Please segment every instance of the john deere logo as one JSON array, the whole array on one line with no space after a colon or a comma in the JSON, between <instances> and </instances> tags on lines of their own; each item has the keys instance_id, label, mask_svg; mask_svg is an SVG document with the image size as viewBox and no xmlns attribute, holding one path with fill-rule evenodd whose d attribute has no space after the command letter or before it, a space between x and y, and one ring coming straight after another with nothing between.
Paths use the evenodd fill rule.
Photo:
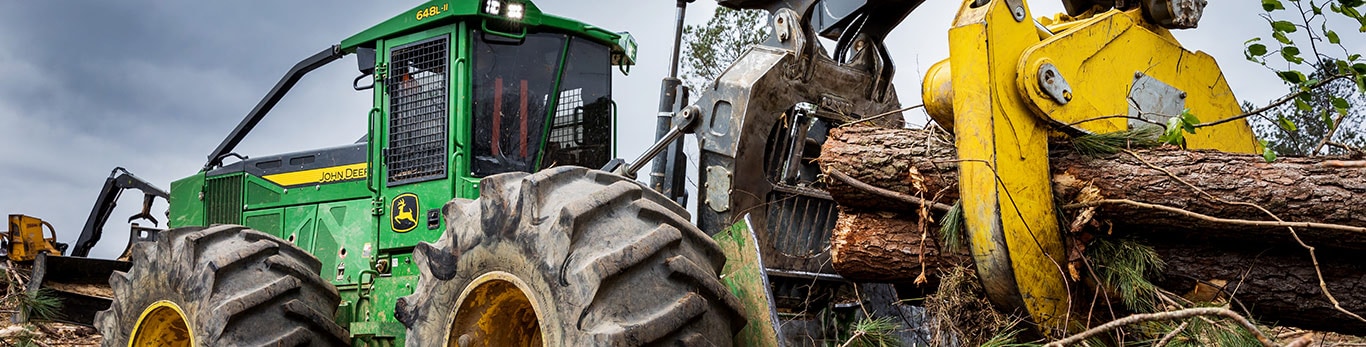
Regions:
<instances>
[{"instance_id":1,"label":"john deere logo","mask_svg":"<svg viewBox=\"0 0 1366 347\"><path fill-rule=\"evenodd\" d=\"M418 224L416 217L416 212L418 208L418 200L417 196L411 193L406 193L398 196L393 199L391 205L391 227L396 232L403 233L413 230Z\"/></svg>"}]
</instances>

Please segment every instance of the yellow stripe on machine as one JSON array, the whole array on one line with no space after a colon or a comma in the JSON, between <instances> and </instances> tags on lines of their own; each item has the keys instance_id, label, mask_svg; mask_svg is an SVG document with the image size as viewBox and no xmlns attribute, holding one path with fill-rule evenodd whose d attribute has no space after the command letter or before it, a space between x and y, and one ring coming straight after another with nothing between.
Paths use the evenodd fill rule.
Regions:
<instances>
[{"instance_id":1,"label":"yellow stripe on machine","mask_svg":"<svg viewBox=\"0 0 1366 347\"><path fill-rule=\"evenodd\" d=\"M356 163L351 164L314 169L266 175L263 178L278 185L287 187L292 186L314 184L321 184L362 179L367 178L368 172L368 163Z\"/></svg>"}]
</instances>

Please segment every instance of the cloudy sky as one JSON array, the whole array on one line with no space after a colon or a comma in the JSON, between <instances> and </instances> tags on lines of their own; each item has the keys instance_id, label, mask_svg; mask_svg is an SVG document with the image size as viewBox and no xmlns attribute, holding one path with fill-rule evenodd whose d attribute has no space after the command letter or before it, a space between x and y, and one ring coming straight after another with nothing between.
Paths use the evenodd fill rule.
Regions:
<instances>
[{"instance_id":1,"label":"cloudy sky","mask_svg":"<svg viewBox=\"0 0 1366 347\"><path fill-rule=\"evenodd\" d=\"M292 64L361 30L421 3L413 0L327 1L326 2L258 1L196 2L146 1L0 1L0 214L20 213L41 217L55 224L62 242L73 243L102 183L114 166L121 166L162 187L197 171L217 144ZM639 65L614 82L615 98L620 106L619 157L635 158L651 141L659 79L666 73L675 2L660 0L623 0L589 1L545 0L537 3L544 11L575 18L616 31L631 31L640 43ZM349 57L308 75L235 151L252 157L351 143L364 134L370 93L351 91L350 82L356 74L354 58ZM1269 71L1242 58L1242 41L1267 32L1257 1L1221 0L1209 5L1201 29L1176 33L1186 46L1216 56L1239 97L1260 104L1280 96L1285 89ZM920 74L932 63L947 57L946 30L959 1L932 0L910 16L888 40L900 74L896 80L904 104L919 104ZM107 257L121 249L127 226L122 222L137 209L141 198L130 192L110 221L103 244L93 255ZM703 0L689 7L689 22L706 22L716 4ZM1061 6L1053 1L1035 1L1034 16L1059 11Z\"/></svg>"}]
</instances>

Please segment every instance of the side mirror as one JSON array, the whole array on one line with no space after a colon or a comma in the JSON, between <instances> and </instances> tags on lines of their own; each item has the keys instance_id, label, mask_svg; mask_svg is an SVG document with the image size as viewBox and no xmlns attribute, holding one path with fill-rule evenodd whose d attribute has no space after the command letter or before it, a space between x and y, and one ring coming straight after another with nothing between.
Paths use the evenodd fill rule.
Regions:
<instances>
[{"instance_id":1,"label":"side mirror","mask_svg":"<svg viewBox=\"0 0 1366 347\"><path fill-rule=\"evenodd\" d=\"M363 47L356 50L358 69L364 75L373 74L376 66L376 53L374 48L363 48Z\"/></svg>"}]
</instances>

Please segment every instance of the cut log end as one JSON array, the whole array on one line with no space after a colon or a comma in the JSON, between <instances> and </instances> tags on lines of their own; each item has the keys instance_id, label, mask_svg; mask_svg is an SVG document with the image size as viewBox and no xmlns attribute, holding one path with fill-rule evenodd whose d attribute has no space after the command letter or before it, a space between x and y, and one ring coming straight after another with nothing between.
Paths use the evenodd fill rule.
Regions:
<instances>
[{"instance_id":1,"label":"cut log end","mask_svg":"<svg viewBox=\"0 0 1366 347\"><path fill-rule=\"evenodd\" d=\"M831 240L831 255L833 268L845 278L858 281L914 283L923 273L926 281L920 285L932 288L938 281L940 270L968 264L971 258L964 252L943 252L939 244L938 224L931 222L921 224L916 216L884 211L864 211L841 208Z\"/></svg>"}]
</instances>

